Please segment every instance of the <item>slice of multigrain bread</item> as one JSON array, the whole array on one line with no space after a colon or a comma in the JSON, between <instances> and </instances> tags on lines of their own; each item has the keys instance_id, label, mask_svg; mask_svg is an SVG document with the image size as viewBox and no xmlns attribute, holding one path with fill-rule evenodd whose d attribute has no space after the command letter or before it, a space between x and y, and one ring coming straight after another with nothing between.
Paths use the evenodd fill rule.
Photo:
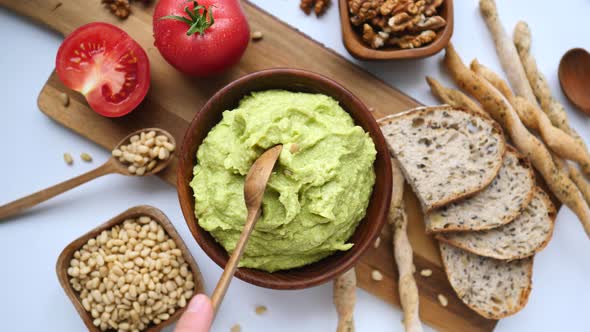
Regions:
<instances>
[{"instance_id":1,"label":"slice of multigrain bread","mask_svg":"<svg viewBox=\"0 0 590 332\"><path fill-rule=\"evenodd\" d=\"M526 305L531 290L532 278L533 257L508 262L476 255L444 243L440 243L441 256L450 284L461 300L469 307L485 318L492 319L500 319L516 313Z\"/></svg>"},{"instance_id":2,"label":"slice of multigrain bread","mask_svg":"<svg viewBox=\"0 0 590 332\"><path fill-rule=\"evenodd\" d=\"M503 163L498 174L491 184L482 191L471 197L446 205L427 214L424 219L427 233L441 232L485 230L498 227L510 222L520 215L532 199L536 188L533 170L528 159L521 155L512 146L507 146L507 150L504 156Z\"/></svg>"},{"instance_id":3,"label":"slice of multigrain bread","mask_svg":"<svg viewBox=\"0 0 590 332\"><path fill-rule=\"evenodd\" d=\"M392 153L399 162L404 174L420 201L424 211L430 211L449 203L472 195L488 186L496 176L501 166L505 147L503 132L499 125L492 119L471 111L447 106L417 108L397 115L379 119L380 126Z\"/></svg>"},{"instance_id":4,"label":"slice of multigrain bread","mask_svg":"<svg viewBox=\"0 0 590 332\"><path fill-rule=\"evenodd\" d=\"M532 200L521 215L508 224L490 230L471 232L461 232L438 234L437 239L478 255L505 260L511 260L525 258L531 256L545 248L552 236L554 227L554 215L556 211L554 206L546 193L539 188L535 188L535 192Z\"/></svg>"}]
</instances>

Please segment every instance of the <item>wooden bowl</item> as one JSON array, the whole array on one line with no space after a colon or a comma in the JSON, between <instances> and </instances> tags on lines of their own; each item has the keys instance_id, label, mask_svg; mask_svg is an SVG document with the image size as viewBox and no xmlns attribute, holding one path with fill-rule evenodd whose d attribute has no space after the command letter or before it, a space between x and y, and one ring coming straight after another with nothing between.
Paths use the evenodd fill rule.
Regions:
<instances>
[{"instance_id":1,"label":"wooden bowl","mask_svg":"<svg viewBox=\"0 0 590 332\"><path fill-rule=\"evenodd\" d=\"M56 270L59 281L66 294L70 299L89 331L94 332L101 332L99 328L93 325L93 317L84 309L78 292L72 288L67 274L67 270L74 253L91 239L99 235L102 231L110 229L114 226L122 223L127 219L142 216L148 216L162 226L167 233L181 251L192 272L195 285L194 294L200 293L204 292L203 282L201 274L198 266L182 239L164 213L158 209L150 206L137 206L127 210L78 238L64 248L59 257L56 266ZM168 319L156 325L151 325L143 331L148 332L155 332L161 330L175 321L181 316L186 307L177 309L173 315Z\"/></svg>"},{"instance_id":2,"label":"wooden bowl","mask_svg":"<svg viewBox=\"0 0 590 332\"><path fill-rule=\"evenodd\" d=\"M445 27L441 30L437 31L437 38L431 43L422 47L411 49L402 49L391 47L386 47L378 49L374 49L363 42L361 35L355 28L350 21L350 15L348 7L348 0L339 0L339 7L343 42L345 47L352 56L358 59L367 60L388 60L405 59L424 58L435 54L442 50L448 44L453 32L454 17L453 12L453 0L445 0L439 9L439 15L445 19L447 23Z\"/></svg>"},{"instance_id":3,"label":"wooden bowl","mask_svg":"<svg viewBox=\"0 0 590 332\"><path fill-rule=\"evenodd\" d=\"M196 240L209 257L223 268L227 262L228 255L225 249L214 240L210 233L200 227L195 216L193 191L189 184L193 177L193 169L196 162L196 153L201 143L211 129L221 120L223 111L236 108L240 100L251 92L273 89L282 89L297 92L319 93L333 97L371 137L375 144L377 155L375 163L376 181L365 218L361 222L350 240L354 245L349 251L336 253L318 262L299 268L269 273L261 270L245 268L238 269L235 276L249 283L271 289L301 289L317 285L330 280L351 268L380 233L389 208L392 184L390 159L384 138L376 122L364 104L350 92L337 83L323 76L311 72L294 69L270 69L249 74L231 83L217 92L193 119L184 137L180 153L177 174L177 189L182 210L188 226Z\"/></svg>"}]
</instances>

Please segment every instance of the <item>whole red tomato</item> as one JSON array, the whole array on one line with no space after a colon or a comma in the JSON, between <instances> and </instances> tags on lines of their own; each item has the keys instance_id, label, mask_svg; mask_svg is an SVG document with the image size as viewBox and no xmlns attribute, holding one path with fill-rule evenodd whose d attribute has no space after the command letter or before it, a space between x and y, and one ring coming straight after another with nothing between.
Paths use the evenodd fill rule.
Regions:
<instances>
[{"instance_id":1,"label":"whole red tomato","mask_svg":"<svg viewBox=\"0 0 590 332\"><path fill-rule=\"evenodd\" d=\"M172 0L160 0L155 8L153 22L155 45L163 56L170 64L183 73L196 76L206 76L220 72L230 67L238 62L248 45L250 34L248 24L239 0L204 0L198 1Z\"/></svg>"}]
</instances>

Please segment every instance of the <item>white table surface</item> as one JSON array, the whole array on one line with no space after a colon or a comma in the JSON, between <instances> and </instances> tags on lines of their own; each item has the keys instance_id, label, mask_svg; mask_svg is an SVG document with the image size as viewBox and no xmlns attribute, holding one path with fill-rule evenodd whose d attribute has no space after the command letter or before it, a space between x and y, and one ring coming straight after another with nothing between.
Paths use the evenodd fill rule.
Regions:
<instances>
[{"instance_id":1,"label":"white table surface","mask_svg":"<svg viewBox=\"0 0 590 332\"><path fill-rule=\"evenodd\" d=\"M82 331L84 325L58 283L55 272L56 258L63 248L73 239L131 206L148 203L162 209L170 218L191 249L201 268L209 294L222 272L194 242L181 214L175 190L157 178L139 179L112 175L95 181L44 204L28 214L0 224L0 314L2 331ZM0 96L2 101L1 142L0 203L4 203L89 170L108 158L108 152L57 124L40 113L36 104L38 93L53 69L55 56L62 37L0 8ZM566 207L559 214L553 240L535 261L533 290L526 308L516 315L500 321L497 331L587 331L587 316L590 291L587 282L590 271L590 243L577 219ZM331 284L300 291L281 292L263 289L234 279L212 331L227 331L235 323L240 323L244 331L330 331L335 329L336 314L332 304ZM527 0L516 1L502 0L497 3L503 22L510 32L518 19L527 19L533 31L533 51L557 98L565 104L573 124L588 143L590 122L565 101L557 79L557 68L561 55L571 47L590 47L587 23L590 4L587 0L571 0L557 2ZM358 62L365 68L425 104L435 103L424 80L424 75L431 75L447 83L451 82L440 67L441 54L425 60L378 63ZM499 72L500 68L491 40L477 9L478 1L455 0L455 32L452 40L465 61L475 58ZM351 60L341 42L337 9L332 7L323 18L307 17L300 12L297 0L253 0L260 6ZM355 317L357 331L403 331L399 310L359 289ZM76 160L73 167L64 164L62 153L72 152ZM80 152L89 152L96 160L90 164L79 161ZM256 316L253 309L262 303L270 310L263 316Z\"/></svg>"}]
</instances>

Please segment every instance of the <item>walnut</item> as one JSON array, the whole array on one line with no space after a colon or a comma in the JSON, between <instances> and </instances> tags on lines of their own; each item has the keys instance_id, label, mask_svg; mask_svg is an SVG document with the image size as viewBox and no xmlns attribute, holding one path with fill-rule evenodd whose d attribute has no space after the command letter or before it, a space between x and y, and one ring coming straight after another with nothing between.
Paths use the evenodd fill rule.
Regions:
<instances>
[{"instance_id":1,"label":"walnut","mask_svg":"<svg viewBox=\"0 0 590 332\"><path fill-rule=\"evenodd\" d=\"M388 24L391 29L395 32L399 32L415 28L419 23L426 20L424 15L420 14L415 16L412 16L405 12L401 12L403 13L397 14L389 19Z\"/></svg>"},{"instance_id":2,"label":"walnut","mask_svg":"<svg viewBox=\"0 0 590 332\"><path fill-rule=\"evenodd\" d=\"M422 32L418 35L403 35L405 36L391 38L387 43L391 45L397 46L403 49L408 49L420 47L433 41L436 37L436 33L432 30L427 30Z\"/></svg>"},{"instance_id":3,"label":"walnut","mask_svg":"<svg viewBox=\"0 0 590 332\"><path fill-rule=\"evenodd\" d=\"M442 4L444 0L427 0L427 2L426 6L424 10L424 14L427 16L431 16L436 14L437 8Z\"/></svg>"},{"instance_id":4,"label":"walnut","mask_svg":"<svg viewBox=\"0 0 590 332\"><path fill-rule=\"evenodd\" d=\"M363 26L363 32L362 39L373 48L376 49L382 47L385 43L385 41L389 38L389 34L385 32L381 31L376 33L371 25L365 23Z\"/></svg>"},{"instance_id":5,"label":"walnut","mask_svg":"<svg viewBox=\"0 0 590 332\"><path fill-rule=\"evenodd\" d=\"M391 30L388 25L388 21L385 17L381 16L376 16L369 21L371 26L380 28L380 29L384 31L388 31Z\"/></svg>"},{"instance_id":6,"label":"walnut","mask_svg":"<svg viewBox=\"0 0 590 332\"><path fill-rule=\"evenodd\" d=\"M108 6L111 12L112 13L116 16L122 19L124 19L128 17L131 11L130 9L130 5L129 0L102 0L102 4L103 3Z\"/></svg>"},{"instance_id":7,"label":"walnut","mask_svg":"<svg viewBox=\"0 0 590 332\"><path fill-rule=\"evenodd\" d=\"M428 30L437 30L445 26L446 24L446 20L440 16L434 16L430 17L425 17L422 21L418 22L415 26L411 28L411 32L418 32Z\"/></svg>"},{"instance_id":8,"label":"walnut","mask_svg":"<svg viewBox=\"0 0 590 332\"><path fill-rule=\"evenodd\" d=\"M300 8L308 15L311 13L312 9L318 17L324 14L327 9L330 5L331 4L331 0L301 0L300 4Z\"/></svg>"},{"instance_id":9,"label":"walnut","mask_svg":"<svg viewBox=\"0 0 590 332\"><path fill-rule=\"evenodd\" d=\"M413 48L425 45L435 39L437 30L445 26L446 22L442 17L436 16L436 12L444 0L348 0L351 24L362 27L362 40L374 49L389 45L404 48Z\"/></svg>"},{"instance_id":10,"label":"walnut","mask_svg":"<svg viewBox=\"0 0 590 332\"><path fill-rule=\"evenodd\" d=\"M365 22L370 20L376 16L384 0L349 0L349 8L351 15L351 21L353 25L360 25Z\"/></svg>"}]
</instances>

